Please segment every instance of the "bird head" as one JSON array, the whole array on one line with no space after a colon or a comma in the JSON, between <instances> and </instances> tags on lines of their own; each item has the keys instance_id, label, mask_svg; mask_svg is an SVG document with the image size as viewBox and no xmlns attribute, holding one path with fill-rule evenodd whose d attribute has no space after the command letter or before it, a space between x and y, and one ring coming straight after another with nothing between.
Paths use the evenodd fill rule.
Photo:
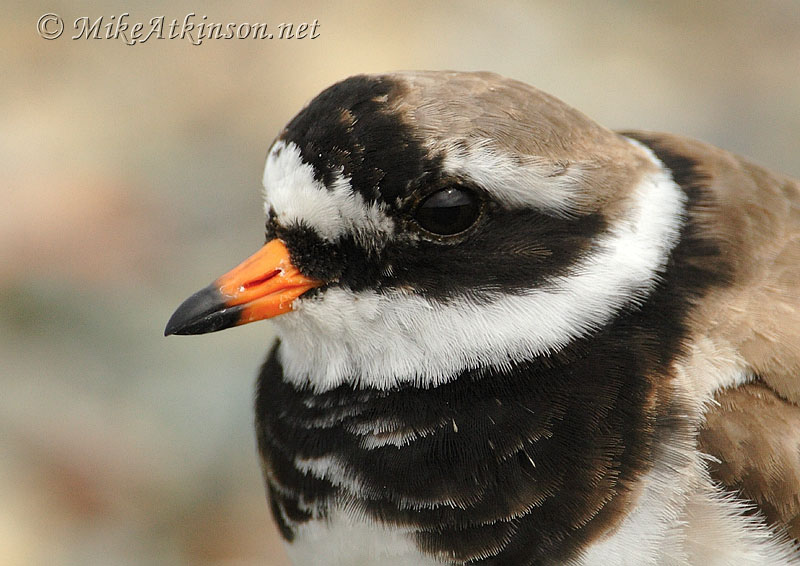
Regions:
<instances>
[{"instance_id":1,"label":"bird head","mask_svg":"<svg viewBox=\"0 0 800 566\"><path fill-rule=\"evenodd\" d=\"M449 381L467 369L508 366L518 361L551 353L607 324L622 309L637 305L652 289L675 241L684 197L647 148L600 126L562 102L530 86L488 73L413 72L348 78L320 93L285 127L269 149L263 178L267 243L258 252L183 303L169 321L165 334L200 334L273 317L282 342L280 354L286 379L324 391L344 383L383 388L410 383L427 388Z\"/></svg>"}]
</instances>

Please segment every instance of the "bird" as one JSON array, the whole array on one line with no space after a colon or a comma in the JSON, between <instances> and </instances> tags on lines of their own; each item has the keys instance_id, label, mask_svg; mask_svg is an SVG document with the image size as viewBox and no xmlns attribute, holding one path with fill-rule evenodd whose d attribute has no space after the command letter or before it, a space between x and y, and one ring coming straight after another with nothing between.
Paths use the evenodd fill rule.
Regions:
<instances>
[{"instance_id":1,"label":"bird","mask_svg":"<svg viewBox=\"0 0 800 566\"><path fill-rule=\"evenodd\" d=\"M211 332L270 318L277 336L257 379L255 402L257 443L270 509L293 564L322 566L376 564L396 566L800 565L800 183L719 148L675 134L609 130L553 96L524 83L487 72L408 71L348 77L319 93L286 125L269 148L263 178L267 242L253 256L182 303L167 324L165 335Z\"/></svg>"}]
</instances>

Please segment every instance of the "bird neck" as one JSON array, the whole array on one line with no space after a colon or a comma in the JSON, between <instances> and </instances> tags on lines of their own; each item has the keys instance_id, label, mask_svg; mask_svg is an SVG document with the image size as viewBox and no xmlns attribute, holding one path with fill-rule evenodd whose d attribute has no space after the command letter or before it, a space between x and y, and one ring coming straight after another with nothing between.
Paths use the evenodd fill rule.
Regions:
<instances>
[{"instance_id":1,"label":"bird neck","mask_svg":"<svg viewBox=\"0 0 800 566\"><path fill-rule=\"evenodd\" d=\"M259 443L276 514L288 539L303 522L324 516L343 501L375 520L411 529L420 546L433 554L468 561L495 551L501 541L526 540L525 548L501 544L504 563L519 563L534 550L541 560L574 556L581 547L618 523L636 494L634 487L660 457L655 447L670 446L689 437L692 424L676 417L687 412L672 387L671 362L680 349L680 324L657 315L671 312L661 303L670 297L666 288L655 294L644 308L628 312L592 336L576 341L556 354L518 362L508 367L465 371L450 382L428 389L408 385L391 389L359 388L346 384L322 393L283 380L277 345L261 372L257 400Z\"/></svg>"},{"instance_id":2,"label":"bird neck","mask_svg":"<svg viewBox=\"0 0 800 566\"><path fill-rule=\"evenodd\" d=\"M406 529L424 552L459 563L495 556L504 563L554 563L574 557L593 540L617 526L639 496L644 477L661 461L673 470L688 465L680 448L692 445L696 423L676 386L674 362L687 352L690 314L696 299L712 287L726 284L725 267L715 243L704 238L693 217L706 198L701 178L692 173L692 163L667 155L687 199L686 221L652 292L640 303L627 306L604 326L552 353L466 370L434 387L418 387L411 378L391 387L370 387L351 380L321 392L309 384L285 378L280 356L282 345L275 346L261 373L256 403L259 444L274 512L285 537L291 539L306 522L326 516L333 508L357 510L357 516Z\"/></svg>"}]
</instances>

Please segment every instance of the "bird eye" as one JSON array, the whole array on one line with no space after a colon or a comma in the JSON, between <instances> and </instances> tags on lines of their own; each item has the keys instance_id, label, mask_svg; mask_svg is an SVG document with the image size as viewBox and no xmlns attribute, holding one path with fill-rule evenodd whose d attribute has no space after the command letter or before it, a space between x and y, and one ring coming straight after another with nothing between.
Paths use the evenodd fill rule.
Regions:
<instances>
[{"instance_id":1,"label":"bird eye","mask_svg":"<svg viewBox=\"0 0 800 566\"><path fill-rule=\"evenodd\" d=\"M449 187L433 193L421 202L414 212L414 217L419 226L431 233L444 236L454 235L466 230L476 222L481 213L481 202L472 192L460 187Z\"/></svg>"}]
</instances>

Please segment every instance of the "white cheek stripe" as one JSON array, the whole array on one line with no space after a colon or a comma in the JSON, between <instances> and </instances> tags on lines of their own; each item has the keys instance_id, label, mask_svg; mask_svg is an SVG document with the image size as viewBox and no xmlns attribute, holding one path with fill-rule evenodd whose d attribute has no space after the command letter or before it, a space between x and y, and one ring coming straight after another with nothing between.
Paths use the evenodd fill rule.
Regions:
<instances>
[{"instance_id":1,"label":"white cheek stripe","mask_svg":"<svg viewBox=\"0 0 800 566\"><path fill-rule=\"evenodd\" d=\"M585 174L579 162L563 165L531 156L513 159L484 144L479 144L468 149L458 148L449 148L444 151L443 169L453 175L468 177L499 200L510 207L530 207L561 216L569 216L582 207L588 200L581 190Z\"/></svg>"},{"instance_id":2,"label":"white cheek stripe","mask_svg":"<svg viewBox=\"0 0 800 566\"><path fill-rule=\"evenodd\" d=\"M266 213L274 212L282 225L287 226L304 222L326 240L333 241L345 233L352 233L358 238L368 234L373 238L384 239L393 232L393 222L381 209L378 202L368 205L359 193L353 190L349 179L340 174L336 174L332 186L327 187L315 179L313 167L303 161L298 146L291 142L278 141L273 146L267 158L263 178Z\"/></svg>"},{"instance_id":3,"label":"white cheek stripe","mask_svg":"<svg viewBox=\"0 0 800 566\"><path fill-rule=\"evenodd\" d=\"M624 306L644 300L655 284L658 271L665 266L670 252L677 241L684 214L685 195L656 158L644 148L659 167L645 176L633 194L628 216L597 241L596 250L569 273L523 295L500 295L493 302L477 304L467 296L444 304L399 291L383 294L371 290L357 293L334 287L317 297L296 301L296 311L274 319L279 335L283 340L279 353L286 380L298 384L309 384L317 390L328 390L346 382L388 389L404 382L427 388L446 382L467 368L508 367L511 363L561 349L570 342L607 324Z\"/></svg>"}]
</instances>

